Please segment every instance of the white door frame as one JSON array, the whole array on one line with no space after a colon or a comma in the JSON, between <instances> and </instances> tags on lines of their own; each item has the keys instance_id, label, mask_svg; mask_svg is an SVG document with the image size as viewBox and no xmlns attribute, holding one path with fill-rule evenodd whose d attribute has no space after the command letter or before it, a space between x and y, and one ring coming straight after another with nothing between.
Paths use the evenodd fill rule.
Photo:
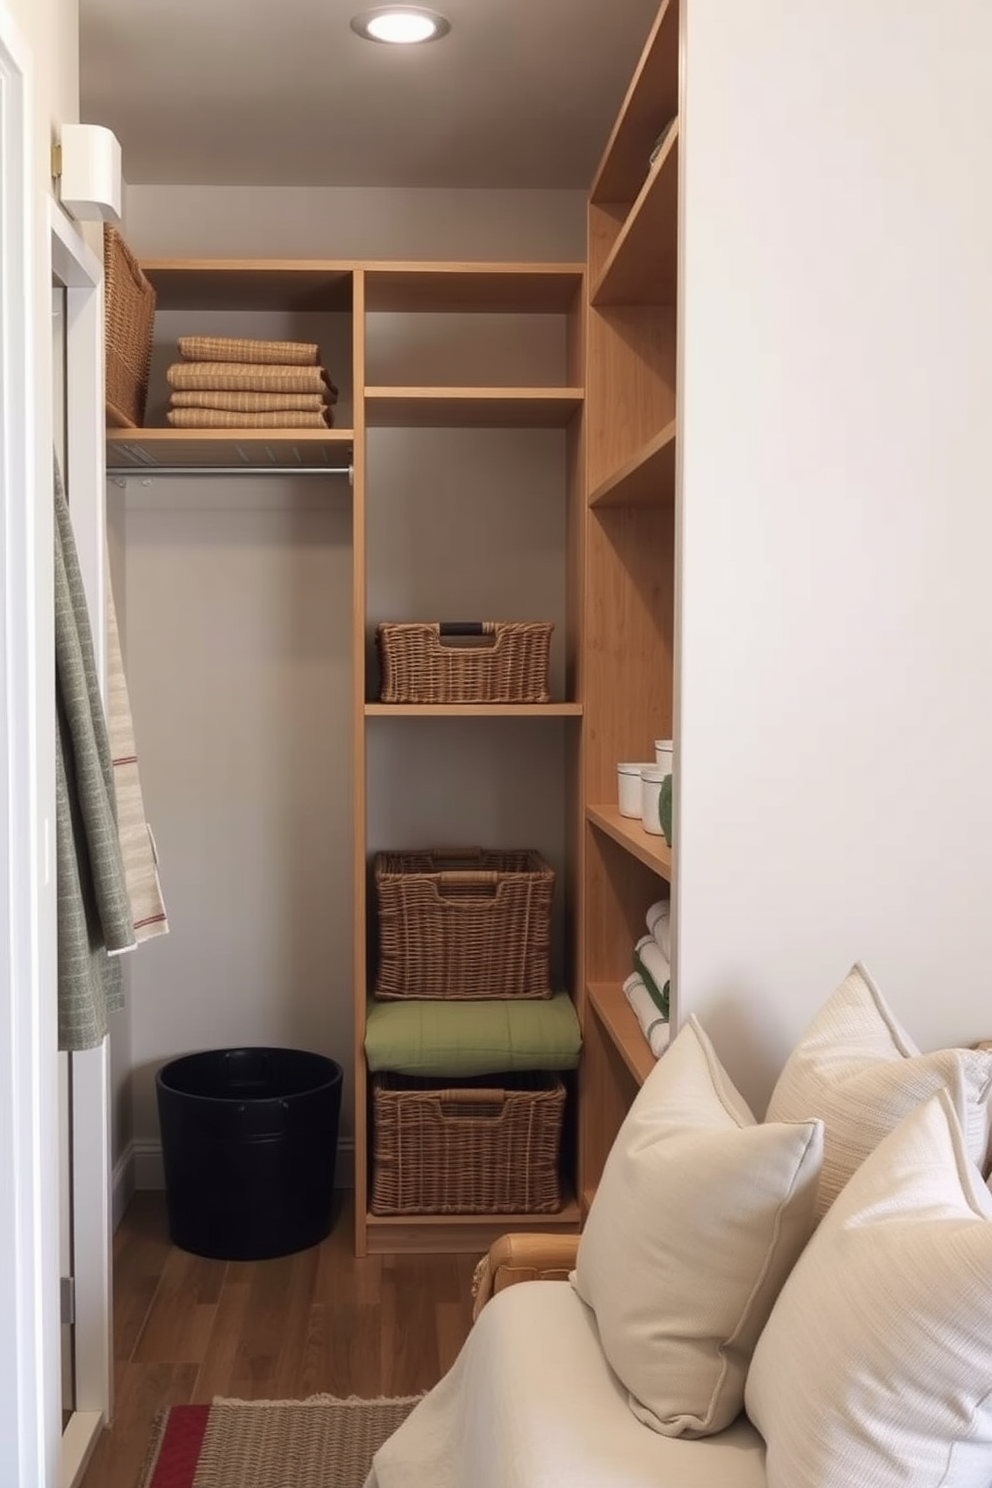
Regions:
<instances>
[{"instance_id":1,"label":"white door frame","mask_svg":"<svg viewBox=\"0 0 992 1488\"><path fill-rule=\"evenodd\" d=\"M72 1079L73 1270L75 1282L75 1409L63 1435L63 1486L69 1488L81 1475L105 1420L109 1420L112 1395L110 1336L112 1297L111 1132L109 1038L96 1048L71 1055ZM50 197L49 212L52 278L66 288L66 488L69 494L74 534L91 620L99 681L105 695L106 631L106 559L102 267L77 228Z\"/></svg>"},{"instance_id":2,"label":"white door frame","mask_svg":"<svg viewBox=\"0 0 992 1488\"><path fill-rule=\"evenodd\" d=\"M50 290L40 286L37 265L44 247L30 55L4 1L0 0L0 572L4 597L0 613L0 1172L0 1482L18 1488L54 1488L61 1463L58 1279L58 1122L54 851L54 745L52 557L53 515L51 503L37 499L50 480L43 458L51 443L51 400L40 333L49 313Z\"/></svg>"}]
</instances>

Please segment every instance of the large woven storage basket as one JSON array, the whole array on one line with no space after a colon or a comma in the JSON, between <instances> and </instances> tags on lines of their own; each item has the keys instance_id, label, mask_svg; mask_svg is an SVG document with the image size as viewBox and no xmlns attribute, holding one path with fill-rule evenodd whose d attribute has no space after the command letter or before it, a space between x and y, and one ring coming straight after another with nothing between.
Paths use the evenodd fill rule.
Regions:
<instances>
[{"instance_id":1,"label":"large woven storage basket","mask_svg":"<svg viewBox=\"0 0 992 1488\"><path fill-rule=\"evenodd\" d=\"M381 676L380 700L387 703L428 704L461 703L543 703L549 700L548 672L553 624L549 622L486 622L470 623L381 622L375 629Z\"/></svg>"},{"instance_id":2,"label":"large woven storage basket","mask_svg":"<svg viewBox=\"0 0 992 1488\"><path fill-rule=\"evenodd\" d=\"M538 1072L492 1076L485 1081L427 1079L380 1072L372 1078L373 1124L373 1165L371 1207L375 1214L552 1213L561 1209L559 1157L565 1100L565 1086L558 1075Z\"/></svg>"},{"instance_id":3,"label":"large woven storage basket","mask_svg":"<svg viewBox=\"0 0 992 1488\"><path fill-rule=\"evenodd\" d=\"M536 852L454 849L375 854L374 873L378 919L378 967L373 991L378 998L474 999L489 998L546 998L550 996L550 941L555 872Z\"/></svg>"},{"instance_id":4,"label":"large woven storage basket","mask_svg":"<svg viewBox=\"0 0 992 1488\"><path fill-rule=\"evenodd\" d=\"M144 420L149 382L156 301L155 291L119 232L105 223L103 238L105 314L105 399L107 424L120 427L140 427Z\"/></svg>"}]
</instances>

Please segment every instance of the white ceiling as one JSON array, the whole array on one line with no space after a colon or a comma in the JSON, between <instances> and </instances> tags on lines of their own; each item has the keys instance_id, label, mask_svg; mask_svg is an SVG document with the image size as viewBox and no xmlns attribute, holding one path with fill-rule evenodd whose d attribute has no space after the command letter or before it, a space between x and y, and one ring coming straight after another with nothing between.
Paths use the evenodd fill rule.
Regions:
<instances>
[{"instance_id":1,"label":"white ceiling","mask_svg":"<svg viewBox=\"0 0 992 1488\"><path fill-rule=\"evenodd\" d=\"M436 43L408 48L369 43L350 31L350 17L369 6L344 0L80 0L81 118L111 127L122 143L124 178L132 184L391 186L587 188L653 18L659 0L444 0L436 6L452 20L451 34Z\"/></svg>"}]
</instances>

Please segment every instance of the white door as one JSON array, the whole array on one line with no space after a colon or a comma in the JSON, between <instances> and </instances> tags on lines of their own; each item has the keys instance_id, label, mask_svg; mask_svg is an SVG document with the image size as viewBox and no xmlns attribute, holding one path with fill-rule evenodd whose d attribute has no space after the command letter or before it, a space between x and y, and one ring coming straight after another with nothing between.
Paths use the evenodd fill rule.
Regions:
<instances>
[{"instance_id":1,"label":"white door","mask_svg":"<svg viewBox=\"0 0 992 1488\"><path fill-rule=\"evenodd\" d=\"M63 1420L63 1484L68 1486L79 1478L111 1405L110 1321L111 1317L111 1162L108 1039L97 1049L59 1057L62 1066L60 1128L62 1135L62 1296L72 1296L72 1313L63 1312L62 1341ZM61 465L91 618L98 673L105 684L105 609L106 553L102 322L102 267L77 230L53 203L50 209L53 309L58 305L62 324L53 314L53 342L62 360L54 368L55 449L62 451Z\"/></svg>"}]
</instances>

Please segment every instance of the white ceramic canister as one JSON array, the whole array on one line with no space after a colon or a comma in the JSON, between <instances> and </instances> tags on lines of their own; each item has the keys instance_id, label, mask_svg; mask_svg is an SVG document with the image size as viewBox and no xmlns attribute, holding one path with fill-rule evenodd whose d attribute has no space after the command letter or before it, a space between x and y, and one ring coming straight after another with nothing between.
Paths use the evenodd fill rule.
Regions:
<instances>
[{"instance_id":1,"label":"white ceramic canister","mask_svg":"<svg viewBox=\"0 0 992 1488\"><path fill-rule=\"evenodd\" d=\"M673 758L673 739L657 739L654 741L656 765L662 769L663 774L672 774Z\"/></svg>"},{"instance_id":2,"label":"white ceramic canister","mask_svg":"<svg viewBox=\"0 0 992 1488\"><path fill-rule=\"evenodd\" d=\"M644 763L621 763L617 765L618 779L618 803L621 816L639 818L642 813L642 786L641 773L644 769L653 767Z\"/></svg>"},{"instance_id":3,"label":"white ceramic canister","mask_svg":"<svg viewBox=\"0 0 992 1488\"><path fill-rule=\"evenodd\" d=\"M660 765L644 767L641 771L641 821L646 833L662 836L659 812L659 800L661 784L667 773Z\"/></svg>"}]
</instances>

